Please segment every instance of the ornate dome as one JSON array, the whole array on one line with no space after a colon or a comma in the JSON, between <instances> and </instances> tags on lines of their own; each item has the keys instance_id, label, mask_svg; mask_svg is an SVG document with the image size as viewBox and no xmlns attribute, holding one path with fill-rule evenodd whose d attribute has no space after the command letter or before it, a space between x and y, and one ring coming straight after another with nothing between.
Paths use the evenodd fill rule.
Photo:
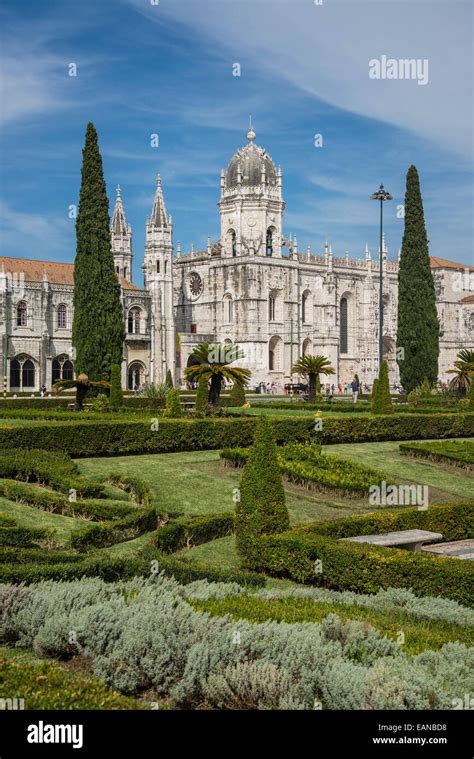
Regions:
<instances>
[{"instance_id":1,"label":"ornate dome","mask_svg":"<svg viewBox=\"0 0 474 759\"><path fill-rule=\"evenodd\" d=\"M257 186L261 184L261 178L262 168L265 168L266 183L271 186L276 186L276 170L273 161L266 151L254 143L256 135L251 127L247 135L249 143L238 150L229 162L226 174L226 189L232 188L238 185L237 179L239 167L242 175L242 186Z\"/></svg>"}]
</instances>

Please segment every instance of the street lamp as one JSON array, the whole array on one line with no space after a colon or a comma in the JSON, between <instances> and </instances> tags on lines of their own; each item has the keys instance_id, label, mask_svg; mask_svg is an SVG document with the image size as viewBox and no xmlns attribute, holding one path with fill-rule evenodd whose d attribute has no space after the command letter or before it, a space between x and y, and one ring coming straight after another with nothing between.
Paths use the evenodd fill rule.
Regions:
<instances>
[{"instance_id":1,"label":"street lamp","mask_svg":"<svg viewBox=\"0 0 474 759\"><path fill-rule=\"evenodd\" d=\"M382 269L383 253L383 202L392 199L392 195L384 189L383 183L381 184L378 190L371 195L371 199L380 201L380 248L379 289L379 372L383 361L383 267Z\"/></svg>"}]
</instances>

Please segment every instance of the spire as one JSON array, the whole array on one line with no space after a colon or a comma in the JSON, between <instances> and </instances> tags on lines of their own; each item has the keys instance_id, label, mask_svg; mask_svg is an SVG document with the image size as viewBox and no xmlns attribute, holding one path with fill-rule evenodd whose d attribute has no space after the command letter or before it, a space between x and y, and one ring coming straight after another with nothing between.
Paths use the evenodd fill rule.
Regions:
<instances>
[{"instance_id":1,"label":"spire","mask_svg":"<svg viewBox=\"0 0 474 759\"><path fill-rule=\"evenodd\" d=\"M158 174L157 181L157 187L150 220L153 226L161 228L166 228L168 225L166 210L164 200L161 184L161 178Z\"/></svg>"},{"instance_id":2,"label":"spire","mask_svg":"<svg viewBox=\"0 0 474 759\"><path fill-rule=\"evenodd\" d=\"M119 184L116 189L117 195L112 219L111 224L111 228L112 234L121 236L127 234L128 230L123 207L121 197L121 190Z\"/></svg>"},{"instance_id":3,"label":"spire","mask_svg":"<svg viewBox=\"0 0 474 759\"><path fill-rule=\"evenodd\" d=\"M256 134L252 126L252 118L250 114L249 119L249 130L247 134L247 138L249 142L253 142L256 138Z\"/></svg>"}]
</instances>

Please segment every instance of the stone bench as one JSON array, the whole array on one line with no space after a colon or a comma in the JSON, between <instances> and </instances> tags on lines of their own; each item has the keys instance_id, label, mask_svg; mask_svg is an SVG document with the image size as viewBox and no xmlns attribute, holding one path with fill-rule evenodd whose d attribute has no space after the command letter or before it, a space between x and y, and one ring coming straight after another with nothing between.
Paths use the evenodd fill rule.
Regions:
<instances>
[{"instance_id":1,"label":"stone bench","mask_svg":"<svg viewBox=\"0 0 474 759\"><path fill-rule=\"evenodd\" d=\"M454 557L467 560L474 560L474 539L467 539L463 540L455 541L440 544L423 546L421 550L433 553L440 556Z\"/></svg>"},{"instance_id":2,"label":"stone bench","mask_svg":"<svg viewBox=\"0 0 474 759\"><path fill-rule=\"evenodd\" d=\"M368 535L346 538L341 539L354 542L367 543L387 547L395 547L402 548L413 551L420 551L422 547L423 543L430 542L442 539L442 534L428 531L414 529L412 530L405 530L381 534Z\"/></svg>"}]
</instances>

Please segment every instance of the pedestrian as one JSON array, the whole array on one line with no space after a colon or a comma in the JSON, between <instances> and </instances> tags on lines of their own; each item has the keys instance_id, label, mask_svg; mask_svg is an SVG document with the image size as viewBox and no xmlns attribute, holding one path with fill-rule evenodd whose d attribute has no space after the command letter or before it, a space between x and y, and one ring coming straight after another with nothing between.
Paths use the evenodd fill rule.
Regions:
<instances>
[{"instance_id":1,"label":"pedestrian","mask_svg":"<svg viewBox=\"0 0 474 759\"><path fill-rule=\"evenodd\" d=\"M358 395L360 386L359 381L357 375L354 375L354 377L352 381L350 386L352 391L354 404L357 403Z\"/></svg>"}]
</instances>

